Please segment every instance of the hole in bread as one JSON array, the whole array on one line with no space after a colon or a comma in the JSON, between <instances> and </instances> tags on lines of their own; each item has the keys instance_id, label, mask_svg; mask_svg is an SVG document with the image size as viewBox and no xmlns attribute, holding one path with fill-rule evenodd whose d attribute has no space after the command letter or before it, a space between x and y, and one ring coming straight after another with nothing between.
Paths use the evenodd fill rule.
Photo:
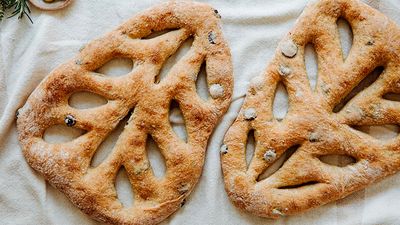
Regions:
<instances>
[{"instance_id":1,"label":"hole in bread","mask_svg":"<svg viewBox=\"0 0 400 225\"><path fill-rule=\"evenodd\" d=\"M209 90L207 82L206 67L205 63L203 63L197 76L196 85L196 91L200 98L204 100L208 100L210 96Z\"/></svg>"},{"instance_id":2,"label":"hole in bread","mask_svg":"<svg viewBox=\"0 0 400 225\"><path fill-rule=\"evenodd\" d=\"M68 101L70 106L74 108L81 109L85 109L98 107L102 105L107 104L108 100L101 96L94 93L83 91L81 92L76 92L71 95Z\"/></svg>"},{"instance_id":3,"label":"hole in bread","mask_svg":"<svg viewBox=\"0 0 400 225\"><path fill-rule=\"evenodd\" d=\"M133 61L128 58L124 58L119 57L111 59L107 62L101 67L96 70L96 72L102 74L113 77L116 77L125 75L129 73L133 70Z\"/></svg>"},{"instance_id":4,"label":"hole in bread","mask_svg":"<svg viewBox=\"0 0 400 225\"><path fill-rule=\"evenodd\" d=\"M105 160L108 155L110 155L116 143L119 136L122 132L131 114L129 112L128 115L120 121L114 130L110 132L110 134L105 138L96 151L93 156L91 162L91 166L94 167L98 166L99 164Z\"/></svg>"},{"instance_id":5,"label":"hole in bread","mask_svg":"<svg viewBox=\"0 0 400 225\"><path fill-rule=\"evenodd\" d=\"M305 52L304 54L306 69L307 75L310 85L311 89L314 90L316 86L318 77L318 62L317 55L315 51L314 46L311 44L307 44L305 48Z\"/></svg>"},{"instance_id":6,"label":"hole in bread","mask_svg":"<svg viewBox=\"0 0 400 225\"><path fill-rule=\"evenodd\" d=\"M247 142L245 152L246 162L247 168L248 168L250 164L252 159L253 159L256 145L254 134L254 130L250 130L247 137Z\"/></svg>"},{"instance_id":7,"label":"hole in bread","mask_svg":"<svg viewBox=\"0 0 400 225\"><path fill-rule=\"evenodd\" d=\"M179 30L177 29L167 29L165 30L157 31L153 31L150 35L140 38L142 39L152 39L163 35L172 31Z\"/></svg>"},{"instance_id":8,"label":"hole in bread","mask_svg":"<svg viewBox=\"0 0 400 225\"><path fill-rule=\"evenodd\" d=\"M167 76L169 72L175 64L183 58L190 49L193 43L194 38L188 38L188 39L184 41L174 54L171 55L164 63L159 73L155 78L155 83L159 83Z\"/></svg>"},{"instance_id":9,"label":"hole in bread","mask_svg":"<svg viewBox=\"0 0 400 225\"><path fill-rule=\"evenodd\" d=\"M44 140L48 143L53 144L60 143L64 143L72 141L82 135L86 133L86 131L84 130L73 127L69 127L64 125L53 125L45 130L43 137Z\"/></svg>"},{"instance_id":10,"label":"hole in bread","mask_svg":"<svg viewBox=\"0 0 400 225\"><path fill-rule=\"evenodd\" d=\"M348 22L348 21L343 18L339 18L337 21L337 25L340 39L342 50L343 59L346 59L350 52L351 48L353 44L353 33L351 25Z\"/></svg>"},{"instance_id":11,"label":"hole in bread","mask_svg":"<svg viewBox=\"0 0 400 225\"><path fill-rule=\"evenodd\" d=\"M283 165L292 155L300 146L301 145L294 145L286 150L279 158L262 173L258 176L257 181L260 181L265 179L269 177L281 168Z\"/></svg>"},{"instance_id":12,"label":"hole in bread","mask_svg":"<svg viewBox=\"0 0 400 225\"><path fill-rule=\"evenodd\" d=\"M118 199L124 207L129 207L133 206L134 202L134 196L133 189L126 171L124 167L122 166L119 170L115 179L115 187Z\"/></svg>"},{"instance_id":13,"label":"hole in bread","mask_svg":"<svg viewBox=\"0 0 400 225\"><path fill-rule=\"evenodd\" d=\"M286 89L282 82L279 82L277 86L273 103L273 113L274 117L278 120L280 120L284 118L288 111L289 105L288 94Z\"/></svg>"},{"instance_id":14,"label":"hole in bread","mask_svg":"<svg viewBox=\"0 0 400 225\"><path fill-rule=\"evenodd\" d=\"M305 182L300 184L290 185L280 187L277 189L291 189L300 188L304 187L318 184L320 182L314 181L307 181L309 182Z\"/></svg>"},{"instance_id":15,"label":"hole in bread","mask_svg":"<svg viewBox=\"0 0 400 225\"><path fill-rule=\"evenodd\" d=\"M392 124L388 124L386 125L373 125L367 126L369 125L359 126L352 126L352 128L367 134L375 138L375 139L384 140L389 140L397 137L399 133L399 126L397 125Z\"/></svg>"},{"instance_id":16,"label":"hole in bread","mask_svg":"<svg viewBox=\"0 0 400 225\"><path fill-rule=\"evenodd\" d=\"M146 146L147 156L151 166L153 173L157 178L161 178L165 176L166 170L165 159L161 153L160 150L157 145L153 139L149 134L146 142Z\"/></svg>"},{"instance_id":17,"label":"hole in bread","mask_svg":"<svg viewBox=\"0 0 400 225\"><path fill-rule=\"evenodd\" d=\"M394 101L396 101L400 102L400 94L395 93L391 92L384 94L382 97L387 100Z\"/></svg>"},{"instance_id":18,"label":"hole in bread","mask_svg":"<svg viewBox=\"0 0 400 225\"><path fill-rule=\"evenodd\" d=\"M344 167L348 165L356 163L357 161L355 158L349 155L337 154L332 154L328 155L325 155L318 157L320 161L321 161L327 164L340 167Z\"/></svg>"},{"instance_id":19,"label":"hole in bread","mask_svg":"<svg viewBox=\"0 0 400 225\"><path fill-rule=\"evenodd\" d=\"M178 137L185 142L187 142L187 136L186 127L183 115L181 109L180 111L179 103L174 100L172 101L171 101L169 113L169 120L173 130Z\"/></svg>"},{"instance_id":20,"label":"hole in bread","mask_svg":"<svg viewBox=\"0 0 400 225\"><path fill-rule=\"evenodd\" d=\"M341 111L348 102L358 94L371 85L376 81L383 72L384 68L385 67L380 66L376 68L362 80L358 83L358 85L354 87L350 93L341 100L339 104L338 104L334 107L333 112L337 113Z\"/></svg>"}]
</instances>

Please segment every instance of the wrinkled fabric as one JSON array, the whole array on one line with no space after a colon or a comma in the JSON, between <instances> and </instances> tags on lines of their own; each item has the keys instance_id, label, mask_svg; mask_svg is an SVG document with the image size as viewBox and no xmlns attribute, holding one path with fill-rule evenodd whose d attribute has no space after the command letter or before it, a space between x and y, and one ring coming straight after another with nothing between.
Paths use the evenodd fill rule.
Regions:
<instances>
[{"instance_id":1,"label":"wrinkled fabric","mask_svg":"<svg viewBox=\"0 0 400 225\"><path fill-rule=\"evenodd\" d=\"M76 0L71 6L63 10L54 12L43 12L32 7L33 25L26 19L19 21L15 18L4 20L0 26L0 188L0 223L4 225L35 224L75 225L98 224L79 210L62 194L50 185L37 173L31 169L24 159L17 137L15 118L15 111L23 105L29 95L47 74L56 67L74 56L82 45L114 28L124 21L137 13L157 3L158 1L141 1L121 0L113 2L109 1ZM307 0L262 0L250 1L228 0L207 1L218 9L222 17L224 34L230 46L233 58L235 82L234 95L235 100L228 111L215 130L209 142L203 174L197 186L189 197L185 206L166 220L163 224L228 224L232 225L253 224L305 224L346 225L363 224L368 225L381 224L400 224L399 208L400 196L400 174L394 175L353 194L346 198L298 215L286 217L275 221L254 216L239 210L232 205L225 193L220 165L219 149L225 133L237 115L250 79L262 73L272 57L279 41L291 28L307 3ZM382 12L400 24L400 0L367 0L368 4ZM274 111L283 115L286 107L284 89L279 88ZM121 198L129 191L130 185L121 185ZM344 45L349 46L351 38L344 38ZM315 77L310 79L315 83ZM315 62L311 59L308 64Z\"/></svg>"}]
</instances>

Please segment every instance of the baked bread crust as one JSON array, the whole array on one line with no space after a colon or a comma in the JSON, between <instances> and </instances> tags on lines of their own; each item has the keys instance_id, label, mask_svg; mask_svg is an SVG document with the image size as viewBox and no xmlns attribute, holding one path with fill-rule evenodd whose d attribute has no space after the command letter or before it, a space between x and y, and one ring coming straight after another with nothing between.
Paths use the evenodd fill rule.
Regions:
<instances>
[{"instance_id":1,"label":"baked bread crust","mask_svg":"<svg viewBox=\"0 0 400 225\"><path fill-rule=\"evenodd\" d=\"M25 104L18 112L17 125L20 143L27 161L31 167L43 175L45 179L62 192L78 207L94 219L114 224L154 224L162 221L178 209L192 190L201 175L208 138L219 119L228 108L232 93L233 78L230 52L221 32L219 24L220 17L217 11L205 4L186 1L175 1L164 3L138 14L108 34L87 44L75 58L58 67L47 76L30 96ZM107 136L132 109L134 109L111 154L97 167L90 167L91 159L99 146ZM52 144L43 141L43 135L46 129L55 124L63 124L85 130L85 134L68 143ZM125 208L118 200L114 185L115 177L122 165L126 170L135 195L135 203L131 208ZM164 178L155 178L146 155L145 145L148 134L154 139L166 161L166 173ZM134 69L129 74L119 77L109 77L93 72L115 57L131 58L135 63ZM68 105L68 99L74 92L85 91L96 93L108 99L108 104L99 107L87 109L77 109ZM193 45L186 55L173 66L165 78L156 84L155 80L164 62L189 36L194 38ZM172 130L168 117L171 100L178 102L185 121L188 139L187 143L179 138ZM206 101L197 96L195 82L202 63L206 64L207 81L211 97ZM174 29L168 33L149 39L143 39L153 32Z\"/></svg>"},{"instance_id":2,"label":"baked bread crust","mask_svg":"<svg viewBox=\"0 0 400 225\"><path fill-rule=\"evenodd\" d=\"M238 207L259 216L273 218L298 213L344 197L398 171L400 167L400 137L383 141L352 128L352 126L371 125L398 124L400 120L400 103L382 98L388 92L400 93L399 77L400 33L398 26L384 15L357 0L321 0L307 6L295 26L280 43L274 57L263 75L253 79L238 117L225 136L224 144L221 148L221 160L226 191L234 204ZM372 71L382 65L384 70L376 81L353 98L337 114L333 110L352 89ZM304 50L307 43L312 43L318 56L318 79L315 91L311 88L307 79L304 56ZM279 81L287 88L290 109L283 120L274 118L272 108L275 92ZM354 36L352 48L346 60L342 55L340 40L336 21L341 17L347 20L352 27ZM259 176L288 150L294 146L300 146L276 173L260 181ZM355 158L356 162L343 167L327 164L319 159L325 155L346 155ZM255 145L254 155L248 167L245 158L247 135L254 129Z\"/></svg>"}]
</instances>

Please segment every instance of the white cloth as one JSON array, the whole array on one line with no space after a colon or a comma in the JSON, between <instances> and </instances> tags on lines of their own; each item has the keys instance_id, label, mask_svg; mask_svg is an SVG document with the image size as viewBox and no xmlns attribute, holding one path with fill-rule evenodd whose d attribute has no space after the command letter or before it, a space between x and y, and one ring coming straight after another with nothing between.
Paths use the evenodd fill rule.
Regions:
<instances>
[{"instance_id":1,"label":"white cloth","mask_svg":"<svg viewBox=\"0 0 400 225\"><path fill-rule=\"evenodd\" d=\"M0 183L0 220L3 225L42 224L72 225L77 224L98 224L77 208L61 193L45 182L43 178L31 169L25 161L18 143L15 122L15 113L38 84L52 69L74 56L84 43L113 29L122 22L137 13L157 3L157 1L139 1L121 0L113 2L102 0L76 0L69 8L55 12L43 12L32 7L33 26L26 18L21 21L14 18L3 21L0 27ZM394 175L368 187L344 199L295 216L285 217L275 221L257 217L236 209L229 200L224 189L220 166L219 148L224 134L237 115L242 99L233 103L210 139L203 174L196 188L187 200L187 204L162 224L228 224L232 225L247 224L324 224L328 225L345 224L400 224L399 208L400 196L400 174ZM219 11L222 17L224 34L229 43L233 57L235 81L235 97L245 93L248 81L253 77L263 72L268 62L272 58L278 42L291 28L307 2L306 0L267 0L247 1L233 0L227 1L220 0L208 1ZM400 24L400 2L396 0L368 0L368 4L378 9ZM129 187L126 183L119 186L122 196L129 192ZM276 104L281 115L285 104ZM284 99L284 95L280 93L279 98Z\"/></svg>"}]
</instances>

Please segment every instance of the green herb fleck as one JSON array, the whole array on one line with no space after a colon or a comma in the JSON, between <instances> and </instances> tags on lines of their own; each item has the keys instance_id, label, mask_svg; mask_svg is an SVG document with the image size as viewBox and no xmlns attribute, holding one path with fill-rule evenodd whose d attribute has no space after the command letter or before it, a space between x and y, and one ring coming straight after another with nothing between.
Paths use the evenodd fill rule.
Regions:
<instances>
[{"instance_id":1,"label":"green herb fleck","mask_svg":"<svg viewBox=\"0 0 400 225\"><path fill-rule=\"evenodd\" d=\"M18 19L22 19L24 16L24 15L29 19L32 24L33 22L30 16L28 15L31 13L31 9L30 11L28 0L0 0L0 22L4 17L5 13L8 9L12 9L14 10L8 18L15 17L13 16L18 16Z\"/></svg>"}]
</instances>

